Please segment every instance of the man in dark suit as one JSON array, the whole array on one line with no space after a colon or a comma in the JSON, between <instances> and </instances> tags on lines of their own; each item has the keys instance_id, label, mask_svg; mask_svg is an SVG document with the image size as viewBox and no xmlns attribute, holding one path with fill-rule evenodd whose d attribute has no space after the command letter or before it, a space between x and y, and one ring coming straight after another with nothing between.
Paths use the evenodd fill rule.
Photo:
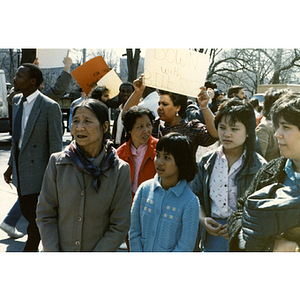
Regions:
<instances>
[{"instance_id":1,"label":"man in dark suit","mask_svg":"<svg viewBox=\"0 0 300 300\"><path fill-rule=\"evenodd\" d=\"M41 70L33 64L25 64L20 66L14 79L14 84L15 90L21 91L23 95L18 95L13 98L13 127L11 155L8 164L9 166L4 174L4 178L7 183L13 182L17 189L22 213L29 223L27 229L28 238L25 246L24 251L37 251L40 240L40 235L35 221L36 217L36 207L42 183L43 177L50 155L55 152L61 151L62 147L62 115L59 105L54 101L39 92L38 87L43 81L43 76Z\"/></svg>"}]
</instances>

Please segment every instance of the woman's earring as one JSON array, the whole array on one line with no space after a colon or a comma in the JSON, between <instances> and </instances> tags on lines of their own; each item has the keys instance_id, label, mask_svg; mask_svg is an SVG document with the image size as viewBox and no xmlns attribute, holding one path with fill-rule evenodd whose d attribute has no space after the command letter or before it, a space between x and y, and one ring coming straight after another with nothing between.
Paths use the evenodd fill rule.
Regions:
<instances>
[{"instance_id":1,"label":"woman's earring","mask_svg":"<svg viewBox=\"0 0 300 300\"><path fill-rule=\"evenodd\" d=\"M176 116L179 116L178 111L176 112Z\"/></svg>"}]
</instances>

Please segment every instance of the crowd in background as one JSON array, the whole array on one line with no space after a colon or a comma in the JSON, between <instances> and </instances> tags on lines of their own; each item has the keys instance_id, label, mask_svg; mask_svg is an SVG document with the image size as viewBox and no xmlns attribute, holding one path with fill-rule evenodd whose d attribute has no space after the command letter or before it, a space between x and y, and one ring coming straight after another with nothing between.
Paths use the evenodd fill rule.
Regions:
<instances>
[{"instance_id":1,"label":"crowd in background","mask_svg":"<svg viewBox=\"0 0 300 300\"><path fill-rule=\"evenodd\" d=\"M68 125L73 141L62 150L62 114L57 101L65 93L71 78L70 70L71 60L68 55L64 60L65 68L53 87L46 91L42 89L43 75L37 62L20 66L14 79L14 87L8 98L13 110L12 149L4 179L7 183L13 183L17 189L18 199L0 227L13 238L23 237L24 233L17 231L16 225L22 214L28 220L27 239L24 251L37 251L41 240L43 251L117 251L122 246L131 252L198 251L211 252L244 251L299 251L300 203L299 199L300 173L300 94L287 90L270 89L265 93L263 105L259 105L258 99L248 99L242 86L232 86L225 92L218 89L215 83L207 81L195 99L168 91L151 88L144 85L143 75L132 83L126 81L120 85L118 96L110 98L108 89L104 86L95 86L87 96L84 92L71 104Z\"/></svg>"}]
</instances>

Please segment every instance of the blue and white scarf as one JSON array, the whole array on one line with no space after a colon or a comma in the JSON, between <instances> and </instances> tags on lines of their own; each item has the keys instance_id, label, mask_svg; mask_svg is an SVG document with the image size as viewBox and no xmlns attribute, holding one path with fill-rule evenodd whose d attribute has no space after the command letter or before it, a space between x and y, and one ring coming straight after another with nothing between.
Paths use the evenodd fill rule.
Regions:
<instances>
[{"instance_id":1,"label":"blue and white scarf","mask_svg":"<svg viewBox=\"0 0 300 300\"><path fill-rule=\"evenodd\" d=\"M116 150L112 146L112 142L108 141L105 146L105 155L99 167L94 165L84 154L77 145L75 141L72 141L69 146L68 145L64 151L71 160L73 164L77 169L90 175L93 177L93 185L97 193L99 192L101 182L99 178L102 172L103 172L116 165L119 159Z\"/></svg>"}]
</instances>

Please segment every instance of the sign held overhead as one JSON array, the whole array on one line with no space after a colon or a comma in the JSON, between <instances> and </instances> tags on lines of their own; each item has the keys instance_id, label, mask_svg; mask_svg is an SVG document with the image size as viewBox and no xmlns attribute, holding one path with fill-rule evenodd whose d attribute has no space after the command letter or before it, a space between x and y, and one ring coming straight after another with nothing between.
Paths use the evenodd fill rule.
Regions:
<instances>
[{"instance_id":1,"label":"sign held overhead","mask_svg":"<svg viewBox=\"0 0 300 300\"><path fill-rule=\"evenodd\" d=\"M80 66L78 67L73 71L71 73L77 82L84 92L88 95L93 88L102 77L110 71L110 70L103 57L102 56L98 56L89 60Z\"/></svg>"},{"instance_id":2,"label":"sign held overhead","mask_svg":"<svg viewBox=\"0 0 300 300\"><path fill-rule=\"evenodd\" d=\"M68 53L68 49L37 49L36 54L36 55L38 59L39 66L41 69L46 68L53 68L64 67L63 61L65 57L66 57Z\"/></svg>"},{"instance_id":3,"label":"sign held overhead","mask_svg":"<svg viewBox=\"0 0 300 300\"><path fill-rule=\"evenodd\" d=\"M199 93L199 88L204 85L209 65L209 55L186 49L146 49L144 71L145 85L147 86L189 96L190 97L196 97Z\"/></svg>"}]
</instances>

